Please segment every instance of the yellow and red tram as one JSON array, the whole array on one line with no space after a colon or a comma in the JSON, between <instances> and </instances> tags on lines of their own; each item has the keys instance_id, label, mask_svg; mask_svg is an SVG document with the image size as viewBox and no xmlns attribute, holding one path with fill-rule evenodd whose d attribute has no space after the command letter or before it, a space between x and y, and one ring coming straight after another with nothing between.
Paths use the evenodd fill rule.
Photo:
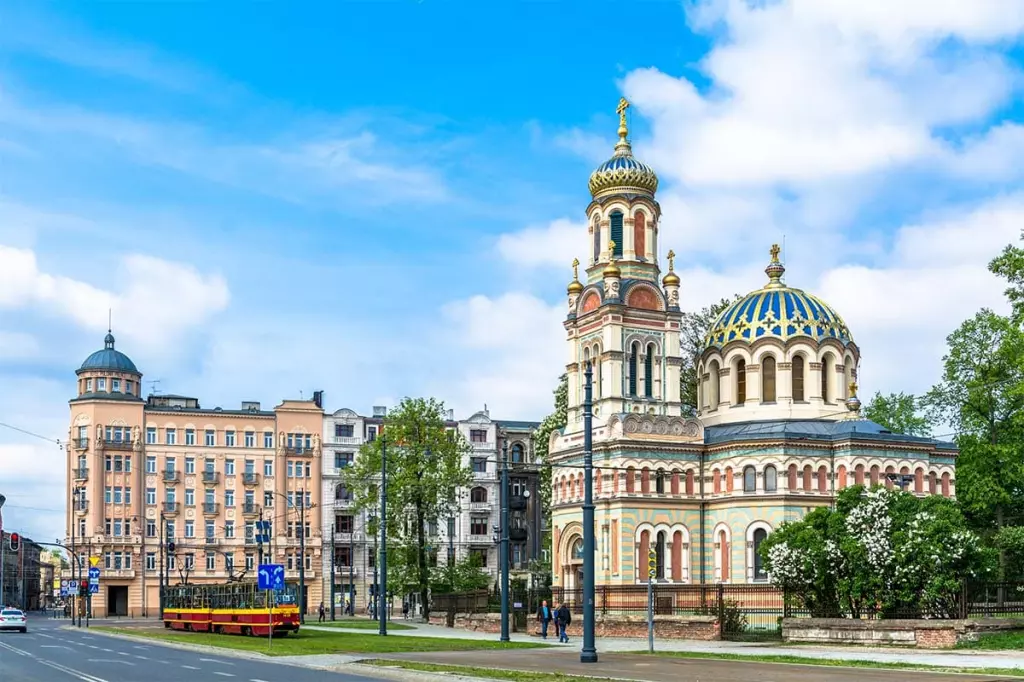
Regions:
<instances>
[{"instance_id":1,"label":"yellow and red tram","mask_svg":"<svg viewBox=\"0 0 1024 682\"><path fill-rule=\"evenodd\" d=\"M161 591L164 628L202 632L259 636L268 636L273 626L273 637L284 636L292 632L298 632L300 623L299 610L296 603L297 585L287 584L284 590L268 595L265 590L258 590L255 582L238 582L225 584L168 586Z\"/></svg>"}]
</instances>

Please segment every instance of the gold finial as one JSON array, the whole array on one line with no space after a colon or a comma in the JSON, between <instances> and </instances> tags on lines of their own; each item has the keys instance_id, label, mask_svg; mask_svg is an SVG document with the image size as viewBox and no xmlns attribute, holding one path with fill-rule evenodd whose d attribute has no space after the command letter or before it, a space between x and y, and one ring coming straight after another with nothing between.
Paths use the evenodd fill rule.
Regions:
<instances>
[{"instance_id":1,"label":"gold finial","mask_svg":"<svg viewBox=\"0 0 1024 682\"><path fill-rule=\"evenodd\" d=\"M674 261L675 255L674 250L670 250L667 255L668 261L669 270L670 272L674 271Z\"/></svg>"},{"instance_id":2,"label":"gold finial","mask_svg":"<svg viewBox=\"0 0 1024 682\"><path fill-rule=\"evenodd\" d=\"M781 250L777 243L773 244L770 250L770 255L772 259L772 263L779 263L779 257Z\"/></svg>"},{"instance_id":3,"label":"gold finial","mask_svg":"<svg viewBox=\"0 0 1024 682\"><path fill-rule=\"evenodd\" d=\"M615 148L618 155L626 155L631 153L631 148L627 139L628 135L628 128L626 116L626 112L630 105L627 99L621 98L616 110L620 118L618 132L619 139Z\"/></svg>"},{"instance_id":4,"label":"gold finial","mask_svg":"<svg viewBox=\"0 0 1024 682\"><path fill-rule=\"evenodd\" d=\"M614 277L618 278L621 275L621 271L615 263L615 252L616 242L613 240L609 240L609 260L608 264L604 269L602 273L604 277Z\"/></svg>"},{"instance_id":5,"label":"gold finial","mask_svg":"<svg viewBox=\"0 0 1024 682\"><path fill-rule=\"evenodd\" d=\"M781 250L777 242L770 249L771 260L765 271L769 278L769 283L765 286L768 288L779 288L784 286L781 280L782 276L785 272L785 268L780 261L779 257Z\"/></svg>"},{"instance_id":6,"label":"gold finial","mask_svg":"<svg viewBox=\"0 0 1024 682\"><path fill-rule=\"evenodd\" d=\"M668 261L668 272L663 279L663 283L666 287L671 286L679 287L680 279L674 272L674 260L676 253L672 250L670 250L667 255Z\"/></svg>"},{"instance_id":7,"label":"gold finial","mask_svg":"<svg viewBox=\"0 0 1024 682\"><path fill-rule=\"evenodd\" d=\"M613 240L609 240L609 262L615 262L615 256L614 251L615 253L616 242Z\"/></svg>"},{"instance_id":8,"label":"gold finial","mask_svg":"<svg viewBox=\"0 0 1024 682\"><path fill-rule=\"evenodd\" d=\"M578 267L580 263L579 259L575 257L572 263L573 271L573 277L574 281L578 280Z\"/></svg>"},{"instance_id":9,"label":"gold finial","mask_svg":"<svg viewBox=\"0 0 1024 682\"><path fill-rule=\"evenodd\" d=\"M580 263L578 259L574 259L572 263L573 271L573 279L568 286L567 291L570 296L579 294L583 291L584 287L578 278L578 267Z\"/></svg>"},{"instance_id":10,"label":"gold finial","mask_svg":"<svg viewBox=\"0 0 1024 682\"><path fill-rule=\"evenodd\" d=\"M851 397L856 396L858 387L857 383L854 381L849 384L849 390Z\"/></svg>"}]
</instances>

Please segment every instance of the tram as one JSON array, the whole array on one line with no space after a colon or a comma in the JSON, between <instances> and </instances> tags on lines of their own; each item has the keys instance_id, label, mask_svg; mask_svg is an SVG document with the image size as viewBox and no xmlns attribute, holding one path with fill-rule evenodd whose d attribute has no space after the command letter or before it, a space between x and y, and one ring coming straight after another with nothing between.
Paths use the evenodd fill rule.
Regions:
<instances>
[{"instance_id":1,"label":"tram","mask_svg":"<svg viewBox=\"0 0 1024 682\"><path fill-rule=\"evenodd\" d=\"M223 584L185 585L169 586L161 590L164 628L201 632L258 636L268 636L272 627L274 637L283 636L299 630L300 618L296 598L298 584L286 584L284 591L268 593L264 590L258 590L255 582L235 582Z\"/></svg>"}]
</instances>

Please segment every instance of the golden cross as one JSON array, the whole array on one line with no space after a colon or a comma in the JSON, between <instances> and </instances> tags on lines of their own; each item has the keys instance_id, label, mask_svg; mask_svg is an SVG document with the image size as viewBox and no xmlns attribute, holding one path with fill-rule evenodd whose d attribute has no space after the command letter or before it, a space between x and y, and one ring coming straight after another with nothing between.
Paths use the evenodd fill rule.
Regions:
<instances>
[{"instance_id":1,"label":"golden cross","mask_svg":"<svg viewBox=\"0 0 1024 682\"><path fill-rule=\"evenodd\" d=\"M670 249L667 255L668 260L669 264L669 272L673 271L674 267L674 261L675 255L674 251Z\"/></svg>"},{"instance_id":2,"label":"golden cross","mask_svg":"<svg viewBox=\"0 0 1024 682\"><path fill-rule=\"evenodd\" d=\"M777 244L773 244L770 250L770 254L773 262L778 262L778 257L781 251L780 246L776 243Z\"/></svg>"},{"instance_id":3,"label":"golden cross","mask_svg":"<svg viewBox=\"0 0 1024 682\"><path fill-rule=\"evenodd\" d=\"M625 97L621 98L617 107L616 112L623 118L626 111L631 105Z\"/></svg>"},{"instance_id":4,"label":"golden cross","mask_svg":"<svg viewBox=\"0 0 1024 682\"><path fill-rule=\"evenodd\" d=\"M579 279L578 278L578 267L580 263L578 259L574 258L572 265L574 273L574 281Z\"/></svg>"},{"instance_id":5,"label":"golden cross","mask_svg":"<svg viewBox=\"0 0 1024 682\"><path fill-rule=\"evenodd\" d=\"M849 385L850 396L856 396L858 386L856 382L852 382Z\"/></svg>"},{"instance_id":6,"label":"golden cross","mask_svg":"<svg viewBox=\"0 0 1024 682\"><path fill-rule=\"evenodd\" d=\"M609 260L614 262L614 254L616 243L614 240L610 240L609 245Z\"/></svg>"}]
</instances>

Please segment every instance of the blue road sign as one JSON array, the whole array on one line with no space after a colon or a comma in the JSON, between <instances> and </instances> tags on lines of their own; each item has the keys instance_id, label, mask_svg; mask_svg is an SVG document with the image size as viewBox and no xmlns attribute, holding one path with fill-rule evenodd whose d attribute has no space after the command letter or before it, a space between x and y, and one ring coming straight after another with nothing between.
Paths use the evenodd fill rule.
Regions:
<instances>
[{"instance_id":1,"label":"blue road sign","mask_svg":"<svg viewBox=\"0 0 1024 682\"><path fill-rule=\"evenodd\" d=\"M255 539L258 544L269 544L270 540L271 525L271 521L257 521L255 525L256 529L256 534Z\"/></svg>"},{"instance_id":2,"label":"blue road sign","mask_svg":"<svg viewBox=\"0 0 1024 682\"><path fill-rule=\"evenodd\" d=\"M258 571L258 589L265 590L273 590L278 591L284 589L285 577L284 566L276 564L260 564Z\"/></svg>"},{"instance_id":3,"label":"blue road sign","mask_svg":"<svg viewBox=\"0 0 1024 682\"><path fill-rule=\"evenodd\" d=\"M92 583L89 587L89 593L92 594L98 594L99 590L99 584L97 583Z\"/></svg>"},{"instance_id":4,"label":"blue road sign","mask_svg":"<svg viewBox=\"0 0 1024 682\"><path fill-rule=\"evenodd\" d=\"M90 581L94 580L98 580L100 577L100 569L97 567L90 567L88 575Z\"/></svg>"}]
</instances>

